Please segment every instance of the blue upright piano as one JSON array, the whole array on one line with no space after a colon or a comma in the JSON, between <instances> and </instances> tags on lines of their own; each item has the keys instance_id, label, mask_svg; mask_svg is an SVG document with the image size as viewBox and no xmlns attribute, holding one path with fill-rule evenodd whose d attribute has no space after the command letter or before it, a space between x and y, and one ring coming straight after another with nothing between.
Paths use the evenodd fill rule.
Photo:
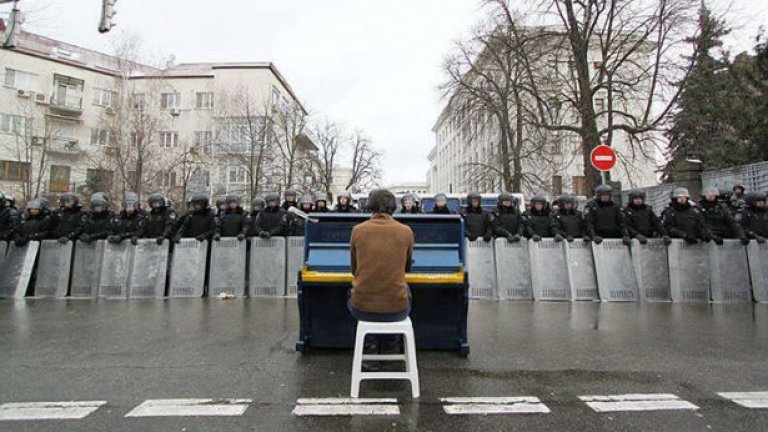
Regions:
<instances>
[{"instance_id":1,"label":"blue upright piano","mask_svg":"<svg viewBox=\"0 0 768 432\"><path fill-rule=\"evenodd\" d=\"M412 308L411 315L418 349L458 351L463 357L469 354L467 334L468 288L465 261L463 222L460 216L454 215L397 215L395 219L413 229L415 238L412 271L405 276L412 293ZM371 215L357 214L312 213L319 222L305 224L305 239L304 264L299 274L297 296L300 315L300 332L296 350L304 353L311 348L353 348L357 323L346 308L351 283L349 242L353 226L368 219Z\"/></svg>"}]
</instances>

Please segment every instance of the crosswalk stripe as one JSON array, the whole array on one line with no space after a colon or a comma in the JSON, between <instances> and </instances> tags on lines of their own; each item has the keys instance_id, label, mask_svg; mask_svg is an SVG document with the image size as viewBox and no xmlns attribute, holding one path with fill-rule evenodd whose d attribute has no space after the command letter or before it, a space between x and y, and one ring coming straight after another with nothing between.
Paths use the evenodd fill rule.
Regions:
<instances>
[{"instance_id":1,"label":"crosswalk stripe","mask_svg":"<svg viewBox=\"0 0 768 432\"><path fill-rule=\"evenodd\" d=\"M444 404L443 409L446 414L453 415L478 415L501 414L545 414L551 412L548 407L535 397L453 397L440 399Z\"/></svg>"},{"instance_id":2,"label":"crosswalk stripe","mask_svg":"<svg viewBox=\"0 0 768 432\"><path fill-rule=\"evenodd\" d=\"M376 415L389 416L398 416L400 412L396 399L391 398L381 399L327 398L305 398L297 400L297 404L293 411L293 415L298 416L372 416Z\"/></svg>"},{"instance_id":3,"label":"crosswalk stripe","mask_svg":"<svg viewBox=\"0 0 768 432\"><path fill-rule=\"evenodd\" d=\"M755 409L763 409L768 408L768 392L762 392L757 391L753 392L726 392L716 393L723 398L728 399L737 404L746 408Z\"/></svg>"},{"instance_id":4,"label":"crosswalk stripe","mask_svg":"<svg viewBox=\"0 0 768 432\"><path fill-rule=\"evenodd\" d=\"M69 401L65 402L16 402L0 404L0 421L11 420L51 420L74 419L82 419L107 403L106 401Z\"/></svg>"},{"instance_id":5,"label":"crosswalk stripe","mask_svg":"<svg viewBox=\"0 0 768 432\"><path fill-rule=\"evenodd\" d=\"M672 394L622 394L618 395L607 395L579 396L580 399L596 412L617 412L673 410L698 410L699 407Z\"/></svg>"},{"instance_id":6,"label":"crosswalk stripe","mask_svg":"<svg viewBox=\"0 0 768 432\"><path fill-rule=\"evenodd\" d=\"M250 399L157 399L153 400L147 400L127 413L125 417L167 417L190 416L240 416L245 412L252 400Z\"/></svg>"}]
</instances>

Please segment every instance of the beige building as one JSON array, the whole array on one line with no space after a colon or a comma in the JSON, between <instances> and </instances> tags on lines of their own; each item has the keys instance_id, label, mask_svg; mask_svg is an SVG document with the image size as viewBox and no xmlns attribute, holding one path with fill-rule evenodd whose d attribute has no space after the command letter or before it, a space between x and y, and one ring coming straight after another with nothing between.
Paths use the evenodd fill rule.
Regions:
<instances>
[{"instance_id":1,"label":"beige building","mask_svg":"<svg viewBox=\"0 0 768 432\"><path fill-rule=\"evenodd\" d=\"M22 33L18 46L12 49L0 49L0 75L3 85L0 89L0 189L19 197L52 196L67 192L77 193L84 197L97 190L110 191L117 199L126 191L137 191L144 197L153 191L169 194L177 201L196 193L204 193L214 197L232 193L245 195L305 187L308 155L317 148L303 133L306 112L289 85L272 63L219 63L169 64L162 68L156 68L79 47L34 34Z\"/></svg>"}]
</instances>

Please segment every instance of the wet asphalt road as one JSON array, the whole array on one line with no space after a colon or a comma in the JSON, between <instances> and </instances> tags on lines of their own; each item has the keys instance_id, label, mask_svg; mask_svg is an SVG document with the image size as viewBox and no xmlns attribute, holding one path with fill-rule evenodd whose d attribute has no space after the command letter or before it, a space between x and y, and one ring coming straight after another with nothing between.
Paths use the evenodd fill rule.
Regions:
<instances>
[{"instance_id":1,"label":"wet asphalt road","mask_svg":"<svg viewBox=\"0 0 768 432\"><path fill-rule=\"evenodd\" d=\"M470 310L469 339L472 351L468 360L447 352L419 352L422 399L412 402L408 383L363 382L361 397L397 397L401 413L398 417L296 417L291 414L298 397L348 397L352 359L350 351L316 351L303 355L293 351L298 332L298 314L294 299L186 300L140 301L51 300L0 301L0 402L103 400L108 404L81 420L0 421L1 431L111 432L134 431L399 431L757 431L768 430L768 410L747 409L717 396L718 391L768 391L768 305L623 304L472 301ZM149 398L249 398L254 400L240 417L124 418L125 414ZM473 416L448 416L443 412L440 397L537 396L552 412L548 414ZM595 413L578 396L624 393L672 393L700 407L698 411L667 411L623 413Z\"/></svg>"}]
</instances>

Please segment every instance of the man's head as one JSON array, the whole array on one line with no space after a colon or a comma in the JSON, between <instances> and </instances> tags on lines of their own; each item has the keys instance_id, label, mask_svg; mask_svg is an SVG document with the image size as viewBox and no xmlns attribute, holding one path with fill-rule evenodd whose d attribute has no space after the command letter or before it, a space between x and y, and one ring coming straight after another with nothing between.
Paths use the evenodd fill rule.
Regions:
<instances>
[{"instance_id":1,"label":"man's head","mask_svg":"<svg viewBox=\"0 0 768 432\"><path fill-rule=\"evenodd\" d=\"M514 198L510 193L506 192L503 192L498 195L497 200L497 206L501 207L508 208L512 207L514 203Z\"/></svg>"},{"instance_id":2,"label":"man's head","mask_svg":"<svg viewBox=\"0 0 768 432\"><path fill-rule=\"evenodd\" d=\"M30 200L26 207L29 214L34 217L41 213L45 207L44 201L38 198Z\"/></svg>"},{"instance_id":3,"label":"man's head","mask_svg":"<svg viewBox=\"0 0 768 432\"><path fill-rule=\"evenodd\" d=\"M406 194L401 198L401 202L402 206L405 210L410 211L415 207L415 203L416 203L414 196L410 194Z\"/></svg>"},{"instance_id":4,"label":"man's head","mask_svg":"<svg viewBox=\"0 0 768 432\"><path fill-rule=\"evenodd\" d=\"M688 203L690 195L686 188L676 188L672 193L671 197L674 202L680 205L684 205Z\"/></svg>"},{"instance_id":5,"label":"man's head","mask_svg":"<svg viewBox=\"0 0 768 432\"><path fill-rule=\"evenodd\" d=\"M448 203L448 199L446 194L442 193L438 193L435 197L435 206L441 208L445 207Z\"/></svg>"},{"instance_id":6,"label":"man's head","mask_svg":"<svg viewBox=\"0 0 768 432\"><path fill-rule=\"evenodd\" d=\"M372 213L380 213L393 214L397 207L396 198L391 192L385 189L377 189L370 192L368 199L368 207Z\"/></svg>"},{"instance_id":7,"label":"man's head","mask_svg":"<svg viewBox=\"0 0 768 432\"><path fill-rule=\"evenodd\" d=\"M470 192L467 196L467 203L468 207L473 208L479 208L481 205L481 196L479 193L475 192Z\"/></svg>"},{"instance_id":8,"label":"man's head","mask_svg":"<svg viewBox=\"0 0 768 432\"><path fill-rule=\"evenodd\" d=\"M165 199L162 195L158 194L153 194L148 197L148 203L151 209L160 209L164 207L166 203Z\"/></svg>"},{"instance_id":9,"label":"man's head","mask_svg":"<svg viewBox=\"0 0 768 432\"><path fill-rule=\"evenodd\" d=\"M259 212L264 209L265 205L265 203L264 199L260 197L255 197L257 198L254 198L251 204L251 210L254 212Z\"/></svg>"},{"instance_id":10,"label":"man's head","mask_svg":"<svg viewBox=\"0 0 768 432\"><path fill-rule=\"evenodd\" d=\"M204 195L195 195L191 200L191 202L193 210L197 211L201 211L207 208L208 206L208 197Z\"/></svg>"},{"instance_id":11,"label":"man's head","mask_svg":"<svg viewBox=\"0 0 768 432\"><path fill-rule=\"evenodd\" d=\"M544 210L547 202L546 198L542 195L538 194L531 198L531 205L534 210L539 211L539 212Z\"/></svg>"},{"instance_id":12,"label":"man's head","mask_svg":"<svg viewBox=\"0 0 768 432\"><path fill-rule=\"evenodd\" d=\"M295 190L287 190L284 194L284 200L289 203L296 203L298 194Z\"/></svg>"},{"instance_id":13,"label":"man's head","mask_svg":"<svg viewBox=\"0 0 768 432\"><path fill-rule=\"evenodd\" d=\"M740 196L744 194L745 190L744 186L739 184L737 184L733 186L732 191L738 195Z\"/></svg>"},{"instance_id":14,"label":"man's head","mask_svg":"<svg viewBox=\"0 0 768 432\"><path fill-rule=\"evenodd\" d=\"M341 191L337 196L337 203L342 206L346 206L350 204L351 198L351 197L350 193L346 191Z\"/></svg>"},{"instance_id":15,"label":"man's head","mask_svg":"<svg viewBox=\"0 0 768 432\"><path fill-rule=\"evenodd\" d=\"M612 190L611 186L607 185L599 185L595 190L595 198L598 202L605 203L611 202L612 198L611 193L612 195Z\"/></svg>"},{"instance_id":16,"label":"man's head","mask_svg":"<svg viewBox=\"0 0 768 432\"><path fill-rule=\"evenodd\" d=\"M703 194L705 198L706 201L711 202L716 202L718 198L719 194L719 190L717 188L713 187L708 187L704 189Z\"/></svg>"},{"instance_id":17,"label":"man's head","mask_svg":"<svg viewBox=\"0 0 768 432\"><path fill-rule=\"evenodd\" d=\"M73 194L65 194L61 196L60 196L59 200L60 206L69 209L76 207L79 201L77 197Z\"/></svg>"},{"instance_id":18,"label":"man's head","mask_svg":"<svg viewBox=\"0 0 768 432\"><path fill-rule=\"evenodd\" d=\"M226 204L227 208L234 210L238 208L240 205L240 197L236 195L230 195L226 197Z\"/></svg>"},{"instance_id":19,"label":"man's head","mask_svg":"<svg viewBox=\"0 0 768 432\"><path fill-rule=\"evenodd\" d=\"M277 194L273 193L268 193L265 198L266 206L269 208L274 208L278 206L279 204L279 197Z\"/></svg>"},{"instance_id":20,"label":"man's head","mask_svg":"<svg viewBox=\"0 0 768 432\"><path fill-rule=\"evenodd\" d=\"M637 207L640 207L644 205L646 197L646 193L638 189L634 189L629 192L629 199L632 204Z\"/></svg>"},{"instance_id":21,"label":"man's head","mask_svg":"<svg viewBox=\"0 0 768 432\"><path fill-rule=\"evenodd\" d=\"M575 200L573 196L568 194L566 194L561 196L558 200L560 204L564 210L569 211L573 209L575 205Z\"/></svg>"},{"instance_id":22,"label":"man's head","mask_svg":"<svg viewBox=\"0 0 768 432\"><path fill-rule=\"evenodd\" d=\"M302 196L299 203L300 205L300 210L301 210L308 213L312 211L314 206L314 203L312 197L308 194Z\"/></svg>"}]
</instances>

